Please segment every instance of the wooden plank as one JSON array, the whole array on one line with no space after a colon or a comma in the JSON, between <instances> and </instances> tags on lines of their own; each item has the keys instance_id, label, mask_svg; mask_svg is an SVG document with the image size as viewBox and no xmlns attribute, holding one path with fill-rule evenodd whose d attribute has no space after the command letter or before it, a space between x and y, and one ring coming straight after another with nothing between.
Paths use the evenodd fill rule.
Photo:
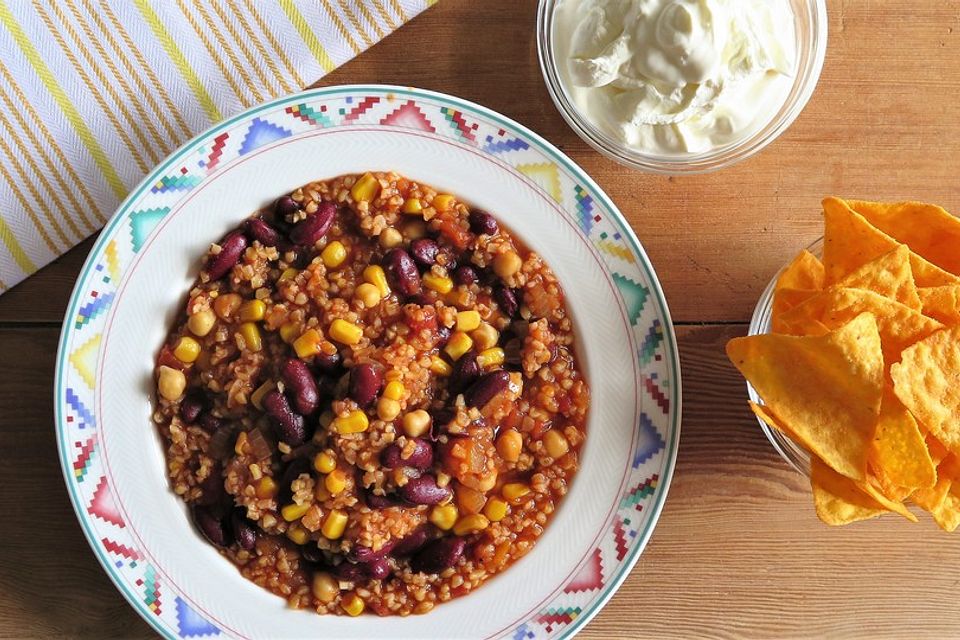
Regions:
<instances>
[{"instance_id":1,"label":"wooden plank","mask_svg":"<svg viewBox=\"0 0 960 640\"><path fill-rule=\"evenodd\" d=\"M582 633L583 638L797 637L852 636L888 637L957 636L960 632L960 613L954 605L954 572L960 552L960 537L940 533L927 519L915 526L894 516L833 530L815 518L805 480L780 460L764 438L746 406L744 384L722 354L725 341L746 331L743 325L681 327L679 342L684 371L684 418L678 467L660 523L644 555L619 592ZM69 505L56 456L50 402L57 329L0 328L0 403L7 418L0 433L0 451L14 452L0 470L0 508L17 516L6 521L0 561L0 637L151 637L151 632L108 581L83 538Z\"/></svg>"},{"instance_id":2,"label":"wooden plank","mask_svg":"<svg viewBox=\"0 0 960 640\"><path fill-rule=\"evenodd\" d=\"M820 235L819 202L824 195L835 194L882 199L924 199L960 211L960 181L956 180L960 142L960 104L954 97L960 92L960 48L957 0L830 1L830 41L825 69L815 96L790 131L757 157L716 174L677 178L654 176L628 170L590 150L564 123L546 93L535 54L535 1L495 0L474 2L445 0L353 61L323 79L320 84L385 82L441 90L481 103L533 128L567 152L597 180L624 212L646 248L662 280L676 321L746 321L769 278L797 251ZM76 251L0 299L0 321L60 321L71 285L86 249Z\"/></svg>"}]
</instances>

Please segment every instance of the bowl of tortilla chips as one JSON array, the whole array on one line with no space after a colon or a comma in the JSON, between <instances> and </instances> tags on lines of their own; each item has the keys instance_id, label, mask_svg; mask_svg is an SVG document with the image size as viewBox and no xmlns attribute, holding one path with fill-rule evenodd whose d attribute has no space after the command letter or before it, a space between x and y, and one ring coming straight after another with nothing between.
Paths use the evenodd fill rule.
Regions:
<instances>
[{"instance_id":1,"label":"bowl of tortilla chips","mask_svg":"<svg viewBox=\"0 0 960 640\"><path fill-rule=\"evenodd\" d=\"M939 206L910 202L888 204L827 197L824 201L824 238L802 252L775 277L757 306L749 336L729 341L727 355L748 381L750 404L775 448L797 469L809 473L817 515L827 524L842 525L892 512L916 522L911 505L928 512L940 527L951 532L960 524L960 250L960 221Z\"/></svg>"}]
</instances>

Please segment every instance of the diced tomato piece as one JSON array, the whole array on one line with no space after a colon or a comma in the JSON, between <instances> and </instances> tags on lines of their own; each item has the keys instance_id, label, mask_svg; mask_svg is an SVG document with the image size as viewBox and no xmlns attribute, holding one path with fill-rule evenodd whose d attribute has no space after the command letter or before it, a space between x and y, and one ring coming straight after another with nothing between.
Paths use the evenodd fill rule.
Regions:
<instances>
[{"instance_id":1,"label":"diced tomato piece","mask_svg":"<svg viewBox=\"0 0 960 640\"><path fill-rule=\"evenodd\" d=\"M454 219L445 219L440 222L440 232L446 238L459 250L465 250L469 245L471 237L470 233L461 228Z\"/></svg>"}]
</instances>

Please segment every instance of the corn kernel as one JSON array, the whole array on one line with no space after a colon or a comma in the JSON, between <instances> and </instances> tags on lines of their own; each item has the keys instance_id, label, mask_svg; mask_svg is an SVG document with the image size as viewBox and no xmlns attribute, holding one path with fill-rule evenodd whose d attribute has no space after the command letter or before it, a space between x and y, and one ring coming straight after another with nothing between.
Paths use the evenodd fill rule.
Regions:
<instances>
[{"instance_id":1,"label":"corn kernel","mask_svg":"<svg viewBox=\"0 0 960 640\"><path fill-rule=\"evenodd\" d=\"M402 206L402 212L406 214L416 215L422 213L423 207L419 198L407 198Z\"/></svg>"},{"instance_id":2,"label":"corn kernel","mask_svg":"<svg viewBox=\"0 0 960 640\"><path fill-rule=\"evenodd\" d=\"M182 362L187 363L191 363L195 361L201 352L201 346L196 340L188 336L182 336L177 342L174 348L173 353L176 358Z\"/></svg>"},{"instance_id":3,"label":"corn kernel","mask_svg":"<svg viewBox=\"0 0 960 640\"><path fill-rule=\"evenodd\" d=\"M394 380L387 383L382 393L382 396L389 399L399 401L403 395L404 389L403 385L399 380Z\"/></svg>"},{"instance_id":4,"label":"corn kernel","mask_svg":"<svg viewBox=\"0 0 960 640\"><path fill-rule=\"evenodd\" d=\"M431 358L430 370L438 375L446 377L452 375L452 367L445 360L434 354Z\"/></svg>"},{"instance_id":5,"label":"corn kernel","mask_svg":"<svg viewBox=\"0 0 960 640\"><path fill-rule=\"evenodd\" d=\"M482 351L496 346L499 340L499 331L488 323L484 322L470 334L474 341L476 348Z\"/></svg>"},{"instance_id":6,"label":"corn kernel","mask_svg":"<svg viewBox=\"0 0 960 640\"><path fill-rule=\"evenodd\" d=\"M355 201L372 201L380 191L380 185L378 181L372 174L368 172L358 179L351 189L351 195Z\"/></svg>"},{"instance_id":7,"label":"corn kernel","mask_svg":"<svg viewBox=\"0 0 960 640\"><path fill-rule=\"evenodd\" d=\"M390 422L396 419L401 410L401 406L398 401L387 397L383 397L378 400L377 407L377 414L380 419L386 422Z\"/></svg>"},{"instance_id":8,"label":"corn kernel","mask_svg":"<svg viewBox=\"0 0 960 640\"><path fill-rule=\"evenodd\" d=\"M309 534L305 528L297 524L298 525L291 525L287 530L286 535L290 540L299 545L306 544L309 540Z\"/></svg>"},{"instance_id":9,"label":"corn kernel","mask_svg":"<svg viewBox=\"0 0 960 640\"><path fill-rule=\"evenodd\" d=\"M332 322L328 333L331 338L346 345L354 345L358 343L362 337L364 331L361 327L338 318Z\"/></svg>"},{"instance_id":10,"label":"corn kernel","mask_svg":"<svg viewBox=\"0 0 960 640\"><path fill-rule=\"evenodd\" d=\"M433 198L432 206L439 212L444 212L449 210L455 202L454 196L447 194L439 194Z\"/></svg>"},{"instance_id":11,"label":"corn kernel","mask_svg":"<svg viewBox=\"0 0 960 640\"><path fill-rule=\"evenodd\" d=\"M320 344L322 341L322 337L316 329L309 329L293 342L293 346L296 353L301 359L305 359L315 355L320 352Z\"/></svg>"},{"instance_id":12,"label":"corn kernel","mask_svg":"<svg viewBox=\"0 0 960 640\"><path fill-rule=\"evenodd\" d=\"M495 497L488 500L483 511L484 515L492 522L499 522L507 515L509 508L506 502L498 498Z\"/></svg>"},{"instance_id":13,"label":"corn kernel","mask_svg":"<svg viewBox=\"0 0 960 640\"><path fill-rule=\"evenodd\" d=\"M292 322L287 322L280 327L279 334L283 341L288 344L292 343L296 338L300 336L300 327L298 323Z\"/></svg>"},{"instance_id":14,"label":"corn kernel","mask_svg":"<svg viewBox=\"0 0 960 640\"><path fill-rule=\"evenodd\" d=\"M390 295L390 288L383 268L378 265L368 265L363 272L363 276L365 281L374 285L379 289L382 298Z\"/></svg>"},{"instance_id":15,"label":"corn kernel","mask_svg":"<svg viewBox=\"0 0 960 640\"><path fill-rule=\"evenodd\" d=\"M315 470L320 473L327 474L333 471L336 467L336 458L325 452L319 452L314 458L313 465Z\"/></svg>"},{"instance_id":16,"label":"corn kernel","mask_svg":"<svg viewBox=\"0 0 960 640\"><path fill-rule=\"evenodd\" d=\"M354 410L343 416L335 418L331 424L334 430L341 434L347 434L358 433L366 431L369 426L369 421L365 413L360 410Z\"/></svg>"},{"instance_id":17,"label":"corn kernel","mask_svg":"<svg viewBox=\"0 0 960 640\"><path fill-rule=\"evenodd\" d=\"M345 612L354 617L358 616L363 613L365 606L364 601L356 594L352 594L344 599L341 604Z\"/></svg>"},{"instance_id":18,"label":"corn kernel","mask_svg":"<svg viewBox=\"0 0 960 640\"><path fill-rule=\"evenodd\" d=\"M497 439L496 444L497 451L503 460L509 462L516 462L519 458L522 448L522 436L516 429L509 429L502 432Z\"/></svg>"},{"instance_id":19,"label":"corn kernel","mask_svg":"<svg viewBox=\"0 0 960 640\"><path fill-rule=\"evenodd\" d=\"M368 282L359 284L355 291L355 295L362 303L365 308L369 309L373 308L379 304L381 300L381 293L379 288L375 285Z\"/></svg>"},{"instance_id":20,"label":"corn kernel","mask_svg":"<svg viewBox=\"0 0 960 640\"><path fill-rule=\"evenodd\" d=\"M420 437L428 432L432 423L432 418L423 408L406 413L403 418L403 430L406 435L412 438Z\"/></svg>"},{"instance_id":21,"label":"corn kernel","mask_svg":"<svg viewBox=\"0 0 960 640\"><path fill-rule=\"evenodd\" d=\"M324 480L324 485L331 495L335 496L342 492L346 487L346 475L342 470L336 469L329 473Z\"/></svg>"},{"instance_id":22,"label":"corn kernel","mask_svg":"<svg viewBox=\"0 0 960 640\"><path fill-rule=\"evenodd\" d=\"M528 486L522 483L507 483L502 488L503 497L512 504L517 504L522 501L524 497L530 494L531 490Z\"/></svg>"},{"instance_id":23,"label":"corn kernel","mask_svg":"<svg viewBox=\"0 0 960 640\"><path fill-rule=\"evenodd\" d=\"M265 395L275 388L274 382L268 382L264 383L254 391L250 398L251 403L258 409L263 409L262 402Z\"/></svg>"},{"instance_id":24,"label":"corn kernel","mask_svg":"<svg viewBox=\"0 0 960 640\"><path fill-rule=\"evenodd\" d=\"M167 366L163 365L159 367L158 391L161 396L167 400L174 401L178 399L183 395L186 385L186 379L183 372Z\"/></svg>"},{"instance_id":25,"label":"corn kernel","mask_svg":"<svg viewBox=\"0 0 960 640\"><path fill-rule=\"evenodd\" d=\"M321 533L329 539L333 540L338 539L342 536L347 524L348 517L346 513L341 510L333 509L327 516L321 529Z\"/></svg>"},{"instance_id":26,"label":"corn kernel","mask_svg":"<svg viewBox=\"0 0 960 640\"><path fill-rule=\"evenodd\" d=\"M275 497L279 494L279 489L275 481L269 476L264 476L256 483L255 492L258 499L270 499Z\"/></svg>"},{"instance_id":27,"label":"corn kernel","mask_svg":"<svg viewBox=\"0 0 960 640\"><path fill-rule=\"evenodd\" d=\"M431 272L427 272L422 277L422 281L424 286L429 289L437 292L441 294L449 293L453 287L453 282L451 278L444 276L439 276Z\"/></svg>"},{"instance_id":28,"label":"corn kernel","mask_svg":"<svg viewBox=\"0 0 960 640\"><path fill-rule=\"evenodd\" d=\"M278 282L281 282L294 279L298 275L299 271L293 267L289 267L283 271L278 279Z\"/></svg>"},{"instance_id":29,"label":"corn kernel","mask_svg":"<svg viewBox=\"0 0 960 640\"><path fill-rule=\"evenodd\" d=\"M478 328L481 323L481 318L479 312L475 310L461 310L463 311L458 311L456 319L456 331L469 332Z\"/></svg>"},{"instance_id":30,"label":"corn kernel","mask_svg":"<svg viewBox=\"0 0 960 640\"><path fill-rule=\"evenodd\" d=\"M442 530L446 531L451 529L457 521L458 513L457 507L451 503L446 505L437 505L432 510L429 517L429 521Z\"/></svg>"},{"instance_id":31,"label":"corn kernel","mask_svg":"<svg viewBox=\"0 0 960 640\"><path fill-rule=\"evenodd\" d=\"M310 503L300 504L292 503L282 507L281 512L282 517L288 522L292 522L301 518L307 511L311 505Z\"/></svg>"},{"instance_id":32,"label":"corn kernel","mask_svg":"<svg viewBox=\"0 0 960 640\"><path fill-rule=\"evenodd\" d=\"M456 522L453 528L453 532L459 536L464 536L484 530L489 526L490 522L486 516L478 514L472 514L461 518Z\"/></svg>"},{"instance_id":33,"label":"corn kernel","mask_svg":"<svg viewBox=\"0 0 960 640\"><path fill-rule=\"evenodd\" d=\"M251 322L245 322L239 326L239 333L242 338L247 349L254 352L259 352L262 347L261 335L257 325Z\"/></svg>"},{"instance_id":34,"label":"corn kernel","mask_svg":"<svg viewBox=\"0 0 960 640\"><path fill-rule=\"evenodd\" d=\"M340 241L332 241L325 247L321 253L321 258L325 266L332 269L338 267L346 260L347 254L347 249Z\"/></svg>"},{"instance_id":35,"label":"corn kernel","mask_svg":"<svg viewBox=\"0 0 960 640\"><path fill-rule=\"evenodd\" d=\"M262 300L254 299L255 300L250 300L242 304L239 311L240 320L245 322L258 321L263 319L266 311L266 305Z\"/></svg>"},{"instance_id":36,"label":"corn kernel","mask_svg":"<svg viewBox=\"0 0 960 640\"><path fill-rule=\"evenodd\" d=\"M212 329L216 322L216 317L213 311L208 309L197 312L191 315L188 320L188 329L195 335L199 337L205 337Z\"/></svg>"},{"instance_id":37,"label":"corn kernel","mask_svg":"<svg viewBox=\"0 0 960 640\"><path fill-rule=\"evenodd\" d=\"M558 430L550 430L544 434L542 440L548 454L555 459L559 458L566 454L569 450L569 443L565 436Z\"/></svg>"},{"instance_id":38,"label":"corn kernel","mask_svg":"<svg viewBox=\"0 0 960 640\"><path fill-rule=\"evenodd\" d=\"M478 365L483 369L491 368L503 365L505 358L505 353L503 349L499 347L492 347L481 352L477 357Z\"/></svg>"},{"instance_id":39,"label":"corn kernel","mask_svg":"<svg viewBox=\"0 0 960 640\"><path fill-rule=\"evenodd\" d=\"M452 360L456 361L471 349L473 345L473 340L465 333L457 331L453 333L449 339L444 351L449 355Z\"/></svg>"}]
</instances>

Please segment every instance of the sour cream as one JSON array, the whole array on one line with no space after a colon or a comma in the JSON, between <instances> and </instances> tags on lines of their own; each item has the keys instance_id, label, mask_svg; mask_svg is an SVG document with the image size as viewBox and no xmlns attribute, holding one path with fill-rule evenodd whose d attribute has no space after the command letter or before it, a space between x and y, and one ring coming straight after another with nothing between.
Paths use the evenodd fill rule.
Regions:
<instances>
[{"instance_id":1,"label":"sour cream","mask_svg":"<svg viewBox=\"0 0 960 640\"><path fill-rule=\"evenodd\" d=\"M560 0L553 37L558 65L565 88L584 117L609 135L634 150L672 156L699 153L740 141L770 121L783 105L791 89L796 68L795 18L788 0Z\"/></svg>"}]
</instances>

